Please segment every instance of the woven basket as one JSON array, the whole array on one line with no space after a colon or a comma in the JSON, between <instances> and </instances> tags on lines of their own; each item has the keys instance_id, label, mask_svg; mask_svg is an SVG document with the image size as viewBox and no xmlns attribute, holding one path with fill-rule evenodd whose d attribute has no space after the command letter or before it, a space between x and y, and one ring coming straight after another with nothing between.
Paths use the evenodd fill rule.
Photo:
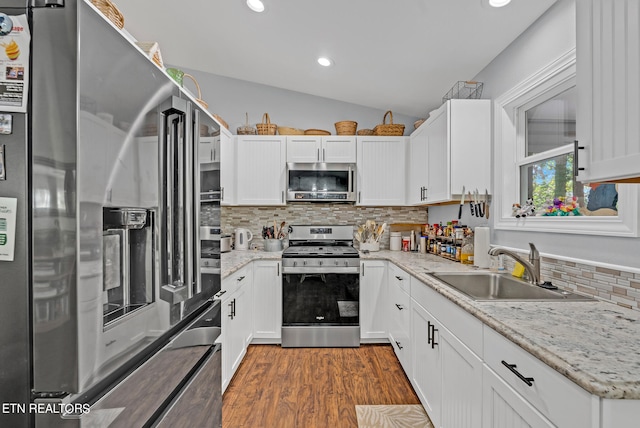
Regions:
<instances>
[{"instance_id":1,"label":"woven basket","mask_svg":"<svg viewBox=\"0 0 640 428\"><path fill-rule=\"evenodd\" d=\"M248 113L247 111L246 116L246 124L237 128L237 135L255 135L257 131L256 130L256 129L249 124Z\"/></svg>"},{"instance_id":2,"label":"woven basket","mask_svg":"<svg viewBox=\"0 0 640 428\"><path fill-rule=\"evenodd\" d=\"M336 133L338 135L356 135L357 123L358 122L352 121L342 121L335 123Z\"/></svg>"},{"instance_id":3,"label":"woven basket","mask_svg":"<svg viewBox=\"0 0 640 428\"><path fill-rule=\"evenodd\" d=\"M308 129L304 131L304 135L313 135L324 136L331 135L331 133L329 131L317 129Z\"/></svg>"},{"instance_id":4,"label":"woven basket","mask_svg":"<svg viewBox=\"0 0 640 428\"><path fill-rule=\"evenodd\" d=\"M185 73L184 72L183 78L186 77L190 78L195 84L196 85L197 93L196 101L200 104L206 109L208 109L208 103L201 99L201 95L202 96L200 87L197 81L192 75Z\"/></svg>"},{"instance_id":5,"label":"woven basket","mask_svg":"<svg viewBox=\"0 0 640 428\"><path fill-rule=\"evenodd\" d=\"M147 54L148 57L157 65L161 68L165 68L164 67L160 51L158 42L136 42L136 45Z\"/></svg>"},{"instance_id":6,"label":"woven basket","mask_svg":"<svg viewBox=\"0 0 640 428\"><path fill-rule=\"evenodd\" d=\"M289 127L282 126L278 126L277 130L279 135L304 135L305 131L301 129Z\"/></svg>"},{"instance_id":7,"label":"woven basket","mask_svg":"<svg viewBox=\"0 0 640 428\"><path fill-rule=\"evenodd\" d=\"M375 136L400 136L404 135L405 124L393 124L393 115L391 111L387 111L383 118L383 123L375 126L373 130ZM386 122L387 115L391 116L390 117L388 125Z\"/></svg>"},{"instance_id":8,"label":"woven basket","mask_svg":"<svg viewBox=\"0 0 640 428\"><path fill-rule=\"evenodd\" d=\"M212 114L213 117L224 127L228 130L229 130L229 127L227 122L222 118L218 115L216 114Z\"/></svg>"},{"instance_id":9,"label":"woven basket","mask_svg":"<svg viewBox=\"0 0 640 428\"><path fill-rule=\"evenodd\" d=\"M262 118L263 122L256 124L257 131L258 135L276 135L277 128L277 124L271 124L270 118L268 113L264 113Z\"/></svg>"},{"instance_id":10,"label":"woven basket","mask_svg":"<svg viewBox=\"0 0 640 428\"><path fill-rule=\"evenodd\" d=\"M370 136L374 135L374 131L371 129L361 129L357 131L357 135L362 136Z\"/></svg>"},{"instance_id":11,"label":"woven basket","mask_svg":"<svg viewBox=\"0 0 640 428\"><path fill-rule=\"evenodd\" d=\"M124 17L115 5L109 0L91 0L91 3L106 17L117 27L121 30L124 26Z\"/></svg>"}]
</instances>

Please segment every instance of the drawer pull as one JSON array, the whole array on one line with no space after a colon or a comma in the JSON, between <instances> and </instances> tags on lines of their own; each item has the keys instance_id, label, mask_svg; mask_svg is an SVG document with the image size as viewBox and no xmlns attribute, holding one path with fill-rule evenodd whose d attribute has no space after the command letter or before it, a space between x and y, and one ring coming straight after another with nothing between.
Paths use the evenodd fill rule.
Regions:
<instances>
[{"instance_id":1,"label":"drawer pull","mask_svg":"<svg viewBox=\"0 0 640 428\"><path fill-rule=\"evenodd\" d=\"M396 344L401 351L403 348L403 347L400 342L396 341L395 342Z\"/></svg>"},{"instance_id":2,"label":"drawer pull","mask_svg":"<svg viewBox=\"0 0 640 428\"><path fill-rule=\"evenodd\" d=\"M435 328L435 324L432 324L429 320L428 322L428 339L427 344L431 344L431 348L434 349L437 344L438 346L438 344L435 340L435 332L439 330Z\"/></svg>"},{"instance_id":3,"label":"drawer pull","mask_svg":"<svg viewBox=\"0 0 640 428\"><path fill-rule=\"evenodd\" d=\"M397 276L394 276L398 279L396 280L403 281L404 279L403 277L395 275Z\"/></svg>"},{"instance_id":4,"label":"drawer pull","mask_svg":"<svg viewBox=\"0 0 640 428\"><path fill-rule=\"evenodd\" d=\"M534 378L530 377L524 377L521 373L516 370L517 366L514 364L510 364L503 360L502 359L502 364L506 367L520 379L529 386L533 386Z\"/></svg>"},{"instance_id":5,"label":"drawer pull","mask_svg":"<svg viewBox=\"0 0 640 428\"><path fill-rule=\"evenodd\" d=\"M239 282L243 280L244 280L245 276L240 276L242 277L237 278L238 283Z\"/></svg>"},{"instance_id":6,"label":"drawer pull","mask_svg":"<svg viewBox=\"0 0 640 428\"><path fill-rule=\"evenodd\" d=\"M404 308L404 306L397 304L394 305L399 309L397 310L403 310Z\"/></svg>"}]
</instances>

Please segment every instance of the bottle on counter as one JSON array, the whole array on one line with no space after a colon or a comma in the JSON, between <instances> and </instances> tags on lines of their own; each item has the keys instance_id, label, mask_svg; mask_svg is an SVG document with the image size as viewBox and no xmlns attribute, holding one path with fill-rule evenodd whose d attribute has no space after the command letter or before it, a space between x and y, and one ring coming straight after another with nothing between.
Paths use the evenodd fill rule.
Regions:
<instances>
[{"instance_id":1,"label":"bottle on counter","mask_svg":"<svg viewBox=\"0 0 640 428\"><path fill-rule=\"evenodd\" d=\"M415 230L411 230L410 239L410 251L416 251L416 237Z\"/></svg>"},{"instance_id":2,"label":"bottle on counter","mask_svg":"<svg viewBox=\"0 0 640 428\"><path fill-rule=\"evenodd\" d=\"M473 264L474 258L474 253L473 236L469 235L464 238L462 242L461 251L461 255L460 260L462 264Z\"/></svg>"}]
</instances>

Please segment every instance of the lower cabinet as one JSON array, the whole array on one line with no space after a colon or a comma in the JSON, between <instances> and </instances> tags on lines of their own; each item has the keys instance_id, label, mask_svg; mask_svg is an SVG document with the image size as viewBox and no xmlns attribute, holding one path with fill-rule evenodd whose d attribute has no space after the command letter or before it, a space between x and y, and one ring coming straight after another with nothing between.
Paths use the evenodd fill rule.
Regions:
<instances>
[{"instance_id":1,"label":"lower cabinet","mask_svg":"<svg viewBox=\"0 0 640 428\"><path fill-rule=\"evenodd\" d=\"M483 395L482 428L509 428L520 427L543 428L550 428L555 426L515 391L501 378L485 365L483 371Z\"/></svg>"},{"instance_id":2,"label":"lower cabinet","mask_svg":"<svg viewBox=\"0 0 640 428\"><path fill-rule=\"evenodd\" d=\"M411 347L412 347L410 335L411 329L411 298L408 292L408 288L409 276L401 271L405 278L402 278L395 269L389 270L389 296L387 305L389 313L389 339L406 374L411 373L412 360L411 357ZM406 283L406 289L402 288Z\"/></svg>"},{"instance_id":3,"label":"lower cabinet","mask_svg":"<svg viewBox=\"0 0 640 428\"><path fill-rule=\"evenodd\" d=\"M482 417L482 360L463 344L419 303L412 299L411 304L411 321L412 327L411 344L413 367L410 378L416 392L436 427L454 427L458 428L477 427Z\"/></svg>"},{"instance_id":4,"label":"lower cabinet","mask_svg":"<svg viewBox=\"0 0 640 428\"><path fill-rule=\"evenodd\" d=\"M280 261L264 260L253 261L254 286L253 287L253 338L261 343L280 343L281 339L282 313L282 269Z\"/></svg>"},{"instance_id":5,"label":"lower cabinet","mask_svg":"<svg viewBox=\"0 0 640 428\"><path fill-rule=\"evenodd\" d=\"M373 261L361 261L360 271L359 294L360 330L361 340L369 342L384 340L388 339L388 321L387 300L387 281L386 272L387 262L383 261L371 260Z\"/></svg>"},{"instance_id":6,"label":"lower cabinet","mask_svg":"<svg viewBox=\"0 0 640 428\"><path fill-rule=\"evenodd\" d=\"M234 275L224 280L221 288L227 291L222 295L221 306L221 329L222 351L222 391L225 391L246 353L247 347L253 338L252 307L253 282L252 267L248 266L242 269L239 275Z\"/></svg>"}]
</instances>

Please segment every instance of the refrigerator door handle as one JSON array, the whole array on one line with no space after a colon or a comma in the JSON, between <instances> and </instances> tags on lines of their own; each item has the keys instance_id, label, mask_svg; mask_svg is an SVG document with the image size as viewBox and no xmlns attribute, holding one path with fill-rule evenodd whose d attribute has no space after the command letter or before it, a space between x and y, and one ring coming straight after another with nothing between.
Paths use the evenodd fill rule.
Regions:
<instances>
[{"instance_id":1,"label":"refrigerator door handle","mask_svg":"<svg viewBox=\"0 0 640 428\"><path fill-rule=\"evenodd\" d=\"M187 141L189 125L188 115L190 107L186 101L173 96L161 109L160 120L160 146L159 155L161 192L160 203L161 228L164 228L166 233L161 233L161 253L160 257L161 269L161 287L160 298L172 304L179 303L191 297L192 289L186 273L192 269L185 259L189 251L189 246L185 244L186 221L185 204L187 200L185 194L186 184L185 180L188 174L185 170L185 157L189 152Z\"/></svg>"}]
</instances>

